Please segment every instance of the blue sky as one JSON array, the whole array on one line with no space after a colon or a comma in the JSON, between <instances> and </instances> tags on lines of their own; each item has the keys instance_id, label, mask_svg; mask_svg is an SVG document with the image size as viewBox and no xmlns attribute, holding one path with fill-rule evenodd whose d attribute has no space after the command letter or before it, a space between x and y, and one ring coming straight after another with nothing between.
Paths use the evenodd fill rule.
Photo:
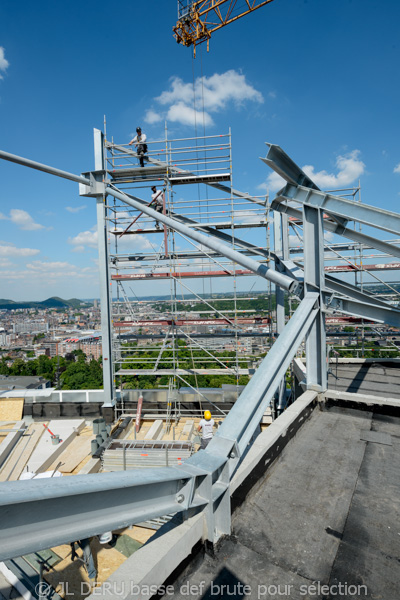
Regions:
<instances>
[{"instance_id":1,"label":"blue sky","mask_svg":"<svg viewBox=\"0 0 400 600\"><path fill-rule=\"evenodd\" d=\"M278 184L258 157L266 155L266 141L278 144L301 166L306 168L324 189L354 185L361 180L363 202L397 211L400 198L399 95L399 5L397 1L345 0L336 3L319 0L277 0L212 35L209 54L203 46L193 61L191 50L175 43L171 32L177 16L176 0L124 1L113 4L100 1L72 2L14 2L3 0L0 6L0 149L76 173L93 169L93 128L103 128L103 115L107 116L107 130L117 143L127 143L139 123L151 139L161 139L166 118L171 137L193 136L193 82L204 76L204 118L207 134L226 133L231 126L233 146L233 183L236 188L259 195L268 187L272 195ZM42 300L53 295L85 298L98 296L98 282L94 200L80 197L77 184L0 160L1 201L0 206L0 277L2 298ZM144 282L137 294L157 293L155 286ZM214 283L214 291L224 284Z\"/></svg>"}]
</instances>

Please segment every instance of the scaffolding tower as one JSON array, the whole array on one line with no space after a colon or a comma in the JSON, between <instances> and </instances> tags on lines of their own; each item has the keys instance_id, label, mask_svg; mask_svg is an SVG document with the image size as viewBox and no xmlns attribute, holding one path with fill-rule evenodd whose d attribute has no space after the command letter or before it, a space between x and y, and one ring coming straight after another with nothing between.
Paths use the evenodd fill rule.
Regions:
<instances>
[{"instance_id":1,"label":"scaffolding tower","mask_svg":"<svg viewBox=\"0 0 400 600\"><path fill-rule=\"evenodd\" d=\"M201 389L213 382L244 386L271 342L271 310L267 301L262 311L239 307L242 300L256 299L251 294L252 283L250 279L247 292L238 290L238 278L255 274L240 267L233 261L158 223L152 218L112 196L106 196L105 221L108 244L108 271L110 307L114 396L117 414L124 410L125 390L130 388L163 387L173 394L180 386L188 387L197 394L201 411L201 401L208 399ZM164 139L148 142L144 168L140 167L135 147L103 139L104 169L112 187L153 207L158 203L161 212L203 232L215 232L234 249L248 256L259 253L267 266L270 261L268 196L256 197L235 190L232 185L232 157L231 132L201 137L170 139L166 127ZM255 228L261 231L262 244L254 250L252 245L244 246L246 235L252 240ZM222 278L224 294L214 290ZM152 186L156 186L157 202L152 201ZM271 295L271 283L266 281L265 294ZM240 228L240 245L236 240Z\"/></svg>"}]
</instances>

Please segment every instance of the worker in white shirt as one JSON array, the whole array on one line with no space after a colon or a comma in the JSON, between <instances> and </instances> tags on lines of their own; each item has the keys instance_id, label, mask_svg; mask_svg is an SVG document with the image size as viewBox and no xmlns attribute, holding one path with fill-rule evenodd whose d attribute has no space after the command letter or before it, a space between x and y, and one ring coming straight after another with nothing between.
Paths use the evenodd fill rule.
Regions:
<instances>
[{"instance_id":1,"label":"worker in white shirt","mask_svg":"<svg viewBox=\"0 0 400 600\"><path fill-rule=\"evenodd\" d=\"M144 156L147 152L147 144L145 143L147 139L146 135L142 132L141 127L137 127L136 130L137 135L130 141L128 145L134 144L136 147L136 151L139 158L141 168L144 167Z\"/></svg>"},{"instance_id":2,"label":"worker in white shirt","mask_svg":"<svg viewBox=\"0 0 400 600\"><path fill-rule=\"evenodd\" d=\"M213 436L214 420L209 410L204 411L204 419L201 419L198 427L198 431L201 432L201 444L200 449L205 449L211 440Z\"/></svg>"},{"instance_id":3,"label":"worker in white shirt","mask_svg":"<svg viewBox=\"0 0 400 600\"><path fill-rule=\"evenodd\" d=\"M161 190L157 190L156 186L152 186L151 191L152 189L152 197L151 195L152 200L151 204L155 211L159 213L163 213L163 191ZM156 221L156 228L160 230L160 225L158 221Z\"/></svg>"}]
</instances>

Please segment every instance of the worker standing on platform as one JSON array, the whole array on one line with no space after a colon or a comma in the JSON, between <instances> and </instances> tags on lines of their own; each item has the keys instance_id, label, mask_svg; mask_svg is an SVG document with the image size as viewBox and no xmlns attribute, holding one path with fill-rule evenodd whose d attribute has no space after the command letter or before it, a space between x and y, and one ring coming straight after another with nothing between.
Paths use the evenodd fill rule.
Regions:
<instances>
[{"instance_id":1,"label":"worker standing on platform","mask_svg":"<svg viewBox=\"0 0 400 600\"><path fill-rule=\"evenodd\" d=\"M205 449L211 440L213 436L214 421L209 410L204 411L204 419L201 419L197 430L202 432L201 437L201 444L200 449Z\"/></svg>"},{"instance_id":2,"label":"worker standing on platform","mask_svg":"<svg viewBox=\"0 0 400 600\"><path fill-rule=\"evenodd\" d=\"M135 144L141 167L144 167L144 156L147 152L147 146L146 142L147 138L145 134L141 132L141 127L137 127L136 130L137 135L130 141L128 145Z\"/></svg>"},{"instance_id":3,"label":"worker standing on platform","mask_svg":"<svg viewBox=\"0 0 400 600\"><path fill-rule=\"evenodd\" d=\"M163 191L161 190L157 190L156 186L152 186L151 191L152 189L152 202L151 202L153 206L155 211L159 213L163 213ZM160 230L160 225L158 221L156 221L156 228Z\"/></svg>"}]
</instances>

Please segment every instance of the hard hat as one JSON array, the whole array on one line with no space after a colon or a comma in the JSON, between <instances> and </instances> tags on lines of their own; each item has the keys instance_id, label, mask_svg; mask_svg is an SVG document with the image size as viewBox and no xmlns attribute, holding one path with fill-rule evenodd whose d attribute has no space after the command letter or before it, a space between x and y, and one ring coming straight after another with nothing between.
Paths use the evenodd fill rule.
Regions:
<instances>
[{"instance_id":1,"label":"hard hat","mask_svg":"<svg viewBox=\"0 0 400 600\"><path fill-rule=\"evenodd\" d=\"M137 134L139 132L141 132L141 127L137 127L136 130Z\"/></svg>"},{"instance_id":2,"label":"hard hat","mask_svg":"<svg viewBox=\"0 0 400 600\"><path fill-rule=\"evenodd\" d=\"M207 421L211 420L211 412L208 410L207 409L204 413L204 417Z\"/></svg>"}]
</instances>

